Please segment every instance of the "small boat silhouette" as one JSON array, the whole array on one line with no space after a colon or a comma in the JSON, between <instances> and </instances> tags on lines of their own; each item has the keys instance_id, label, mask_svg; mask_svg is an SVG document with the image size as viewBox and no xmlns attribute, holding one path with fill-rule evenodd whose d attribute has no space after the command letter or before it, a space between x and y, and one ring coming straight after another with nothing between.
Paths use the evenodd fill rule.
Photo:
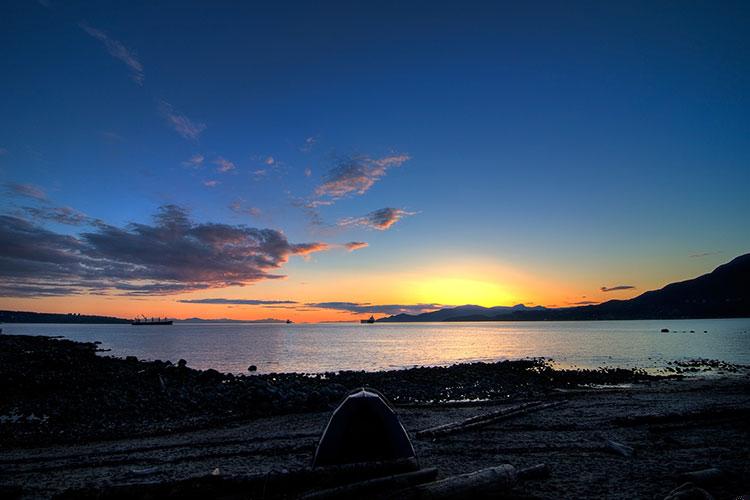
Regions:
<instances>
[{"instance_id":1,"label":"small boat silhouette","mask_svg":"<svg viewBox=\"0 0 750 500\"><path fill-rule=\"evenodd\" d=\"M361 324L371 324L375 323L375 319L374 316L370 316L370 318L366 320L360 320Z\"/></svg>"},{"instance_id":2,"label":"small boat silhouette","mask_svg":"<svg viewBox=\"0 0 750 500\"><path fill-rule=\"evenodd\" d=\"M287 319L286 322L286 324L293 324L293 322L289 319Z\"/></svg>"}]
</instances>

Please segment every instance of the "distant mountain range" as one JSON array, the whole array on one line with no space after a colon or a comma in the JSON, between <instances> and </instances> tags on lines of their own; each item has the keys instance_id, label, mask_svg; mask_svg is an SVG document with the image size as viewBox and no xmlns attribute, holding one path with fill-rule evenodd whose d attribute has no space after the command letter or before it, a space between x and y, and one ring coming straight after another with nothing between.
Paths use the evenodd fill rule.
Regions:
<instances>
[{"instance_id":1,"label":"distant mountain range","mask_svg":"<svg viewBox=\"0 0 750 500\"><path fill-rule=\"evenodd\" d=\"M483 320L487 320L491 318L503 316L521 311L534 311L547 310L542 306L528 307L522 304L512 306L497 306L488 308L476 305L466 305L444 309L416 315L411 315L403 313L377 320L377 322L438 322L455 320L455 318L477 318L475 319L465 319L466 321Z\"/></svg>"},{"instance_id":2,"label":"distant mountain range","mask_svg":"<svg viewBox=\"0 0 750 500\"><path fill-rule=\"evenodd\" d=\"M175 320L175 322L184 323L252 323L284 323L287 321L278 319L271 318L255 320L237 320L224 318L218 319L206 319L194 317L182 320Z\"/></svg>"},{"instance_id":3,"label":"distant mountain range","mask_svg":"<svg viewBox=\"0 0 750 500\"><path fill-rule=\"evenodd\" d=\"M600 304L566 308L527 307L523 306L484 308L480 306L460 306L417 315L400 314L378 320L378 322L476 321L614 320L750 317L750 254L744 254L717 268L712 272L693 279L670 284L658 290L649 291L629 300L611 300Z\"/></svg>"}]
</instances>

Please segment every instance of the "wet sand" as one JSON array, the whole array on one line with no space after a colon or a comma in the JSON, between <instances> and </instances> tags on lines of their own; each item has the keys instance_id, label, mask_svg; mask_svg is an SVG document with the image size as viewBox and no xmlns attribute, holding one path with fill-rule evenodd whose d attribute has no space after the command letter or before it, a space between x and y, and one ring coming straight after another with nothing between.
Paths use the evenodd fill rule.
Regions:
<instances>
[{"instance_id":1,"label":"wet sand","mask_svg":"<svg viewBox=\"0 0 750 500\"><path fill-rule=\"evenodd\" d=\"M750 377L743 370L705 378L642 378L624 387L590 388L584 377L574 383L552 383L542 391L527 379L530 388L514 392L510 398L460 405L442 402L404 401L396 410L413 439L421 467L437 467L441 478L508 462L520 468L546 462L550 469L550 478L530 481L517 486L510 496L522 498L662 498L682 483L679 474L715 466L727 473L721 481L704 487L719 499L750 493ZM47 498L71 488L105 488L116 485L166 482L217 473L238 476L309 467L316 443L331 411L325 410L302 410L267 416L242 416L228 420L206 418L192 429L185 425L132 429L138 437L96 435L92 440L81 436L55 438L42 432L40 440L23 442L6 438L0 449L0 496ZM416 431L530 400L565 401L561 406L504 420L486 427L432 439L415 439ZM605 445L607 438L633 448L633 457L621 456ZM0 344L7 356L19 345L5 338ZM5 423L1 427L24 426L30 438L34 422ZM13 402L4 396L0 401L4 416ZM134 371L144 373L147 364L134 363ZM123 403L123 412L128 412L128 403ZM468 373L462 367L450 369Z\"/></svg>"}]
</instances>

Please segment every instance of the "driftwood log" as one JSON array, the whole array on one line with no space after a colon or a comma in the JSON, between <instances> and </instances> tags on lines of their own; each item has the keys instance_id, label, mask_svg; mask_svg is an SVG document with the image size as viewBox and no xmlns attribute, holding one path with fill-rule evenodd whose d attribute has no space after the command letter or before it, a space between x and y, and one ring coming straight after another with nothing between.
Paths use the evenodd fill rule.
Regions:
<instances>
[{"instance_id":1,"label":"driftwood log","mask_svg":"<svg viewBox=\"0 0 750 500\"><path fill-rule=\"evenodd\" d=\"M493 412L474 416L463 420L442 425L422 430L416 433L416 438L421 439L442 436L486 426L501 420L519 415L550 408L563 404L565 401L546 403L535 401L509 407Z\"/></svg>"},{"instance_id":2,"label":"driftwood log","mask_svg":"<svg viewBox=\"0 0 750 500\"><path fill-rule=\"evenodd\" d=\"M518 470L509 463L469 473L450 477L429 483L417 485L394 492L384 498L406 500L419 500L428 499L433 500L496 497L500 494L508 492L514 485L523 480L544 477L550 472L544 463L527 469Z\"/></svg>"},{"instance_id":3,"label":"driftwood log","mask_svg":"<svg viewBox=\"0 0 750 500\"><path fill-rule=\"evenodd\" d=\"M281 498L296 497L308 491L333 487L359 481L418 470L418 465L415 459L398 459L400 460L375 462L268 472L261 474L225 476L206 475L182 480L144 483L95 488L69 489L57 497L64 499L120 499L125 500L165 498L198 499L223 497L234 498Z\"/></svg>"},{"instance_id":4,"label":"driftwood log","mask_svg":"<svg viewBox=\"0 0 750 500\"><path fill-rule=\"evenodd\" d=\"M429 468L411 472L387 476L345 485L333 488L313 492L300 497L305 500L327 500L357 498L370 498L380 496L385 492L405 488L414 485L434 481L438 472L436 468Z\"/></svg>"}]
</instances>

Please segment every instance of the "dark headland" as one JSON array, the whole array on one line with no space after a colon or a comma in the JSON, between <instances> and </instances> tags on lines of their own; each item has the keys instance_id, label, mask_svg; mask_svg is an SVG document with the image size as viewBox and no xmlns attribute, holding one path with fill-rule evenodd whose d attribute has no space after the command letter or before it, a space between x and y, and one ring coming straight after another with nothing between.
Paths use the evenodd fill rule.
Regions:
<instances>
[{"instance_id":1,"label":"dark headland","mask_svg":"<svg viewBox=\"0 0 750 500\"><path fill-rule=\"evenodd\" d=\"M0 323L44 323L67 324L129 324L131 320L107 316L89 315L85 315L74 313L43 313L23 311L16 311L2 310L0 313Z\"/></svg>"},{"instance_id":2,"label":"dark headland","mask_svg":"<svg viewBox=\"0 0 750 500\"><path fill-rule=\"evenodd\" d=\"M566 321L676 319L701 319L750 317L750 254L744 254L716 268L713 272L688 280L670 284L658 290L649 291L629 300L611 300L600 304L563 308L527 307L521 304L511 307L486 308L473 305L462 306L416 315L401 314L379 319L378 322L484 321Z\"/></svg>"}]
</instances>

